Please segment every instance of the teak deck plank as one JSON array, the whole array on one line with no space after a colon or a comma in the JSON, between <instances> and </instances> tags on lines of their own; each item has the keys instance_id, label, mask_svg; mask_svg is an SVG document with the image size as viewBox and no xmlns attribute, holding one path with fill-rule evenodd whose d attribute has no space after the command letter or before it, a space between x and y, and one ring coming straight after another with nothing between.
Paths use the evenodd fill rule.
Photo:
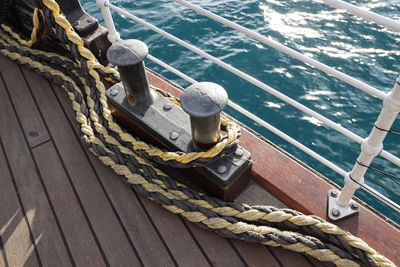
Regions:
<instances>
[{"instance_id":1,"label":"teak deck plank","mask_svg":"<svg viewBox=\"0 0 400 267\"><path fill-rule=\"evenodd\" d=\"M230 267L238 266L242 266L246 265L246 264L235 250L228 240L221 237L213 233L200 228L192 223L187 223L188 227L196 238L206 254L213 265L218 266L232 266ZM220 256L223 252L223 257Z\"/></svg>"},{"instance_id":2,"label":"teak deck plank","mask_svg":"<svg viewBox=\"0 0 400 267\"><path fill-rule=\"evenodd\" d=\"M42 182L33 157L29 149L27 139L23 134L19 121L14 112L11 100L8 96L8 92L2 80L0 83L0 111L0 126L1 124L0 134L4 147L5 153L9 159L11 172L14 178L20 196L25 209L25 213L31 229L36 245L37 250L40 256L40 260L43 265L52 266L66 266L71 263L71 259L68 253L68 248L64 242L64 237L59 227L59 222L54 213L54 207L52 207ZM12 84L7 85L12 87Z\"/></svg>"},{"instance_id":3,"label":"teak deck plank","mask_svg":"<svg viewBox=\"0 0 400 267\"><path fill-rule=\"evenodd\" d=\"M104 184L120 218L133 242L145 266L174 266L174 256L168 253L169 248L165 247L153 226L150 220L141 206L134 192L113 173L111 169L105 166L90 154L90 159L94 167L98 172L100 178Z\"/></svg>"},{"instance_id":4,"label":"teak deck plank","mask_svg":"<svg viewBox=\"0 0 400 267\"><path fill-rule=\"evenodd\" d=\"M8 164L5 155L5 151L2 150L3 144L0 137L0 186L1 190L0 199L0 237L1 235L3 257L1 257L0 266L7 266L6 263L10 266L38 266L38 261L35 252L35 246L31 240L28 225L23 210L19 204L17 193L14 186L11 175L8 169Z\"/></svg>"},{"instance_id":5,"label":"teak deck plank","mask_svg":"<svg viewBox=\"0 0 400 267\"><path fill-rule=\"evenodd\" d=\"M50 139L49 138L48 134L42 120L41 120L36 107L33 103L33 101L31 97L23 92L27 85L21 72L18 65L9 59L2 57L0 60L1 71L6 84L9 88L13 88L9 92L13 99L18 99L18 101L14 101L14 104L19 113L19 115L23 128L25 134L31 147L35 146Z\"/></svg>"},{"instance_id":6,"label":"teak deck plank","mask_svg":"<svg viewBox=\"0 0 400 267\"><path fill-rule=\"evenodd\" d=\"M135 250L131 245L120 224L114 213L113 209L108 200L91 167L74 136L73 131L65 118L47 81L39 77L29 70L23 70L34 89L36 90L32 90L35 100L41 105L39 107L49 129L49 134L54 141L61 157L65 169L71 180L71 185L76 189L78 200L86 214L93 230L93 234L98 241L100 250L104 253L103 256L104 260L111 265L129 265L131 266L140 265L140 260L135 254Z\"/></svg>"},{"instance_id":7,"label":"teak deck plank","mask_svg":"<svg viewBox=\"0 0 400 267\"><path fill-rule=\"evenodd\" d=\"M58 216L60 220L60 224L65 234L67 243L69 245L74 262L79 266L105 266L103 259L89 228L88 224L71 187L68 182L68 179L62 166L58 156L52 143L47 143L34 149L33 153L37 161L38 166L49 193L51 199Z\"/></svg>"},{"instance_id":8,"label":"teak deck plank","mask_svg":"<svg viewBox=\"0 0 400 267\"><path fill-rule=\"evenodd\" d=\"M179 217L171 213L162 207L153 203L152 201L142 196L138 196L146 208L156 226L176 260L178 266L204 266L211 265L207 255L202 253L203 248L198 246L198 245L191 235L191 233L187 231L183 222Z\"/></svg>"}]
</instances>

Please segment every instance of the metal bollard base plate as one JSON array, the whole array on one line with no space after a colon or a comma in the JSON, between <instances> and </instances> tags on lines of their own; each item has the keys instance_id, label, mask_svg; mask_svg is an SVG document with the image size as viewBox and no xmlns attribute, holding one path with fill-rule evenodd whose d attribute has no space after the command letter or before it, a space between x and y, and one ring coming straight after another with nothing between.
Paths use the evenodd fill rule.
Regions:
<instances>
[{"instance_id":1,"label":"metal bollard base plate","mask_svg":"<svg viewBox=\"0 0 400 267\"><path fill-rule=\"evenodd\" d=\"M107 90L106 94L114 116L127 130L134 131L142 140L167 149L171 151L179 151L188 152L197 151L192 141L189 115L185 113L182 109L174 104L164 97L154 93L154 101L152 105L145 107L136 106L129 103L126 96L122 83L118 83ZM236 152L213 163L206 167L202 167L182 169L176 169L164 166L160 168L167 173L176 177L179 181L191 184L193 183L212 195L227 201L231 201L249 184L250 178L251 154L245 149L239 146Z\"/></svg>"},{"instance_id":2,"label":"metal bollard base plate","mask_svg":"<svg viewBox=\"0 0 400 267\"><path fill-rule=\"evenodd\" d=\"M356 201L352 200L350 202L348 206L349 207L345 207L341 206L337 203L337 199L339 195L339 191L335 189L333 189L328 192L328 216L331 220L336 221L351 216L356 215L359 211L360 210L359 205Z\"/></svg>"}]
</instances>

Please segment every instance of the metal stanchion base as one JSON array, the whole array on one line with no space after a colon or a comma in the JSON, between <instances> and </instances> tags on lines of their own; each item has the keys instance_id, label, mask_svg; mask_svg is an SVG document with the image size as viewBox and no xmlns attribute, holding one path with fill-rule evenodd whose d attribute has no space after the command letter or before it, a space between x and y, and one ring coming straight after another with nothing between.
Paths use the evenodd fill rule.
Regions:
<instances>
[{"instance_id":1,"label":"metal stanchion base","mask_svg":"<svg viewBox=\"0 0 400 267\"><path fill-rule=\"evenodd\" d=\"M328 217L332 220L336 221L347 217L352 216L358 213L360 209L359 205L356 201L352 200L350 202L348 206L346 207L340 206L337 202L338 197L340 192L335 189L333 189L329 191L328 196Z\"/></svg>"}]
</instances>

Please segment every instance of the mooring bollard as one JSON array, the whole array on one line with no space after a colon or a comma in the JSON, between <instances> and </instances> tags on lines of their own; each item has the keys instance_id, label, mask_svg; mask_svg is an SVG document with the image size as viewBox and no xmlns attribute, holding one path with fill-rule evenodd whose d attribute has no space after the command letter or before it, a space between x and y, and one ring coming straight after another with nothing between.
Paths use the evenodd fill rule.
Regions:
<instances>
[{"instance_id":1,"label":"mooring bollard","mask_svg":"<svg viewBox=\"0 0 400 267\"><path fill-rule=\"evenodd\" d=\"M217 84L209 82L200 82L189 86L181 96L181 104L184 111L190 115L191 130L194 144L201 148L206 148L215 145L220 139L220 113L228 103L228 95L224 88Z\"/></svg>"},{"instance_id":2,"label":"mooring bollard","mask_svg":"<svg viewBox=\"0 0 400 267\"><path fill-rule=\"evenodd\" d=\"M139 106L148 106L153 103L153 99L145 69L144 60L148 54L148 48L146 44L138 40L124 40L114 44L108 49L107 54L108 61L112 64L118 67L127 97L129 103Z\"/></svg>"}]
</instances>

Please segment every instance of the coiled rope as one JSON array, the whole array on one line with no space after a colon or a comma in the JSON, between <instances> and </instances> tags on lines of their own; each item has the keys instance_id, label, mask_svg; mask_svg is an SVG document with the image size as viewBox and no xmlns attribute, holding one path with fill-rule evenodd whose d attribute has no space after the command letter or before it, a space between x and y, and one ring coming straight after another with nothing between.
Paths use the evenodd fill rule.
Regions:
<instances>
[{"instance_id":1,"label":"coiled rope","mask_svg":"<svg viewBox=\"0 0 400 267\"><path fill-rule=\"evenodd\" d=\"M113 119L106 100L104 82L119 82L118 73L113 69L102 66L89 50L85 48L82 40L74 31L70 24L61 13L55 0L41 0L34 12L31 39L27 41L14 32L11 27L3 24L0 30L0 53L24 65L61 86L67 93L71 101L83 138L91 151L106 165L110 167L118 174L124 177L126 182L136 191L148 197L169 210L204 228L226 237L239 239L271 246L281 247L306 254L329 264L340 266L395 266L392 262L368 246L365 242L332 224L314 216L307 216L291 209L279 209L269 206L250 206L242 204L227 203L200 193L177 182L154 165L168 163L175 167L204 166L215 158L231 153L236 149L239 128L233 122L225 121L223 123L227 129L227 136L213 148L205 152L184 154L175 152L166 152L142 142L122 129ZM50 34L55 35L70 53L64 56L32 48L40 38L41 23L45 23Z\"/></svg>"}]
</instances>

